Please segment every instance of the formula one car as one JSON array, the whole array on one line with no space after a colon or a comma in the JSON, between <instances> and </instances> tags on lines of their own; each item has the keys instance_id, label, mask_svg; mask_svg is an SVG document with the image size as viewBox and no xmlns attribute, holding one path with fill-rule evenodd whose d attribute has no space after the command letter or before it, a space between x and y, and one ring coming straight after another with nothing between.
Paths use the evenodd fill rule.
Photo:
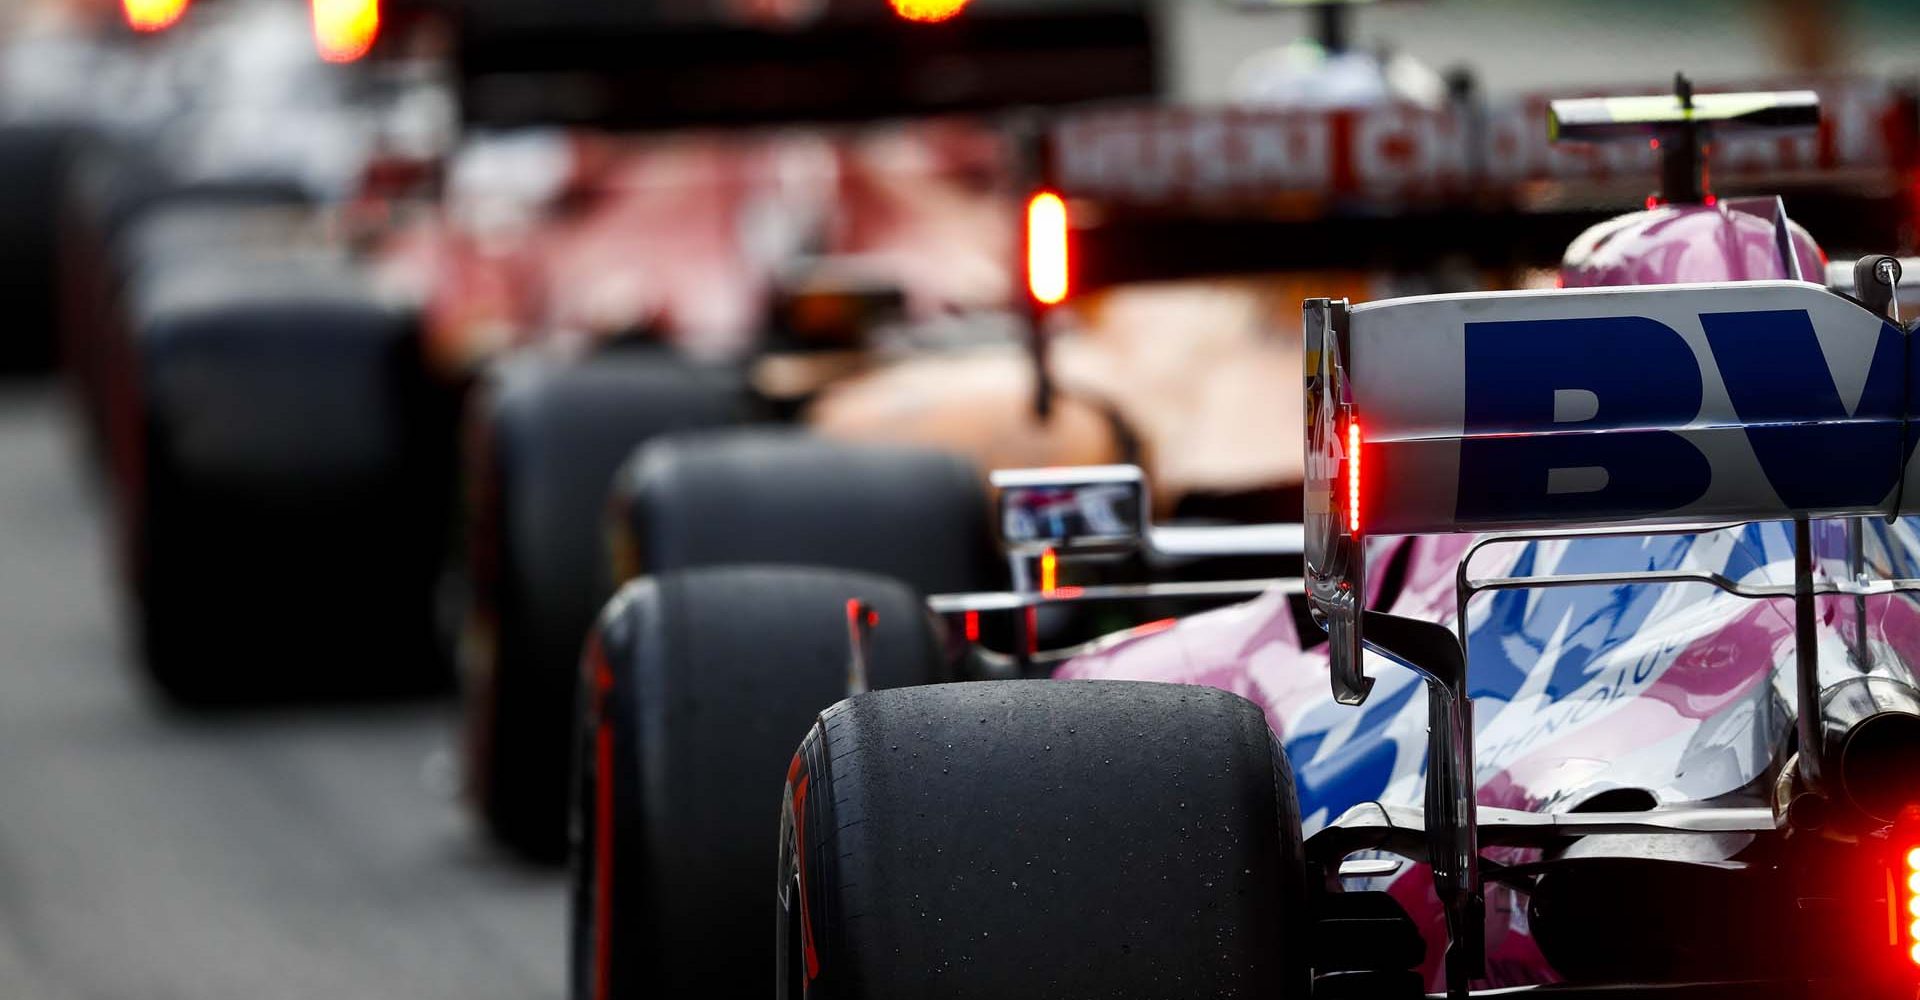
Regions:
<instances>
[{"instance_id":1,"label":"formula one car","mask_svg":"<svg viewBox=\"0 0 1920 1000\"><path fill-rule=\"evenodd\" d=\"M1025 584L1010 592L916 597L891 581L818 569L704 569L631 584L608 609L587 658L575 913L575 995L603 997L737 973L744 991L773 971L779 996L1021 995L1387 997L1532 985L1568 995L1906 996L1920 972L1920 699L1906 661L1914 617L1906 355L1891 258L1862 259L1852 299L1820 285L1823 253L1775 200L1718 198L1699 171L1702 138L1816 123L1812 94L1706 95L1555 106L1562 138L1658 140L1665 182L1651 205L1574 241L1555 289L1305 305L1306 524L1111 533L1113 475L1055 470L1002 478L1002 523ZM1209 595L1260 588L1253 601L1183 619L1149 622L1081 649L1000 653L972 646L982 616L1064 603L1162 596L1167 585L1060 587L1059 561L1128 548L1305 550L1306 580L1204 584ZM764 790L780 783L778 757L753 749L836 688L855 696L818 716L784 774L774 954L753 947L757 838L723 836ZM1079 490L1090 498L1082 517L1033 518Z\"/></svg>"},{"instance_id":2,"label":"formula one car","mask_svg":"<svg viewBox=\"0 0 1920 1000\"><path fill-rule=\"evenodd\" d=\"M865 536L870 560L845 562L938 591L998 583L979 473L939 447L958 443L911 431L884 447L850 448L765 426L736 437L690 432L757 421L811 424L806 402L822 383L859 376L863 358L955 338L973 346L1007 343L979 376L981 352L950 351L968 414L1009 409L969 454L1066 462L1113 458L1110 428L1096 408L1063 395L1056 423L1037 421L1025 406L1023 355L1004 331L1017 203L1004 188L1008 146L991 126L928 114L1143 94L1153 85L1151 35L1141 4L979 4L937 27L907 21L880 4L830 4L816 21L774 33L777 51L757 48L763 32L716 7L709 23L653 24L615 3L594 11L605 31L545 25L564 45L466 43L467 115L480 124L521 124L524 107L503 123L486 78L538 79L557 70L539 54L565 52L561 75L586 74L628 97L629 73L655 70L610 36L694 65L667 90L674 100L613 101L583 121L597 131L512 137L475 153L547 158L555 184L513 222L400 235L389 261L426 261L426 332L447 365L480 368L465 444L469 507L462 654L469 788L488 829L523 854L564 858L579 647L612 586L638 572L735 561L824 563L854 551L839 540ZM720 66L748 75L783 74L827 52L848 53L847 72L875 75L872 94L785 92L751 108L718 107ZM896 47L919 50L931 65L994 64L977 91L914 84L918 68L871 56ZM687 123L730 126L686 135L623 135L611 130ZM675 432L682 436L615 476L636 447ZM607 565L604 513L612 506L617 553ZM851 127L883 112L912 120ZM1070 76L1037 69L1078 65ZM567 123L567 108L541 111ZM744 129L771 120L784 130ZM821 117L853 121L822 129Z\"/></svg>"},{"instance_id":3,"label":"formula one car","mask_svg":"<svg viewBox=\"0 0 1920 1000\"><path fill-rule=\"evenodd\" d=\"M182 23L142 43L122 69L155 91L139 114L98 122L73 171L63 259L63 354L111 487L117 551L145 664L158 689L182 701L243 701L269 693L444 687L448 675L432 632L429 600L444 555L453 400L426 372L411 311L378 291L338 239L339 207L392 152L436 150L452 128L443 86L409 58L340 65L366 53L328 49L307 6L278 0L237 0L178 13ZM347 624L301 645L281 671L260 671L252 650L273 639L279 610L300 594L329 603ZM301 567L285 592L271 596L256 585L262 567L279 560ZM365 656L376 645L392 657Z\"/></svg>"}]
</instances>

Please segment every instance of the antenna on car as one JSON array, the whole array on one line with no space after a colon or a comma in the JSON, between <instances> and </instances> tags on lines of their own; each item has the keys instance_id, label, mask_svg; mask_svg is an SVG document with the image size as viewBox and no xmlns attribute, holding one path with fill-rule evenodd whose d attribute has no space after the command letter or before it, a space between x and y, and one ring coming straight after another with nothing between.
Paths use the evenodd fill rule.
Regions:
<instances>
[{"instance_id":1,"label":"antenna on car","mask_svg":"<svg viewBox=\"0 0 1920 1000\"><path fill-rule=\"evenodd\" d=\"M1700 132L1694 117L1695 108L1693 86L1684 72L1676 72L1674 78L1674 95L1683 115L1678 123L1661 130L1665 134L1655 139L1660 153L1660 189L1656 195L1664 202L1698 203L1706 198L1705 158L1702 154Z\"/></svg>"},{"instance_id":2,"label":"antenna on car","mask_svg":"<svg viewBox=\"0 0 1920 1000\"><path fill-rule=\"evenodd\" d=\"M1032 115L1018 117L1009 129L1015 154L1017 180L1026 190L1022 211L1022 262L1028 294L1024 298L1025 339L1034 374L1033 413L1042 424L1052 416L1055 391L1049 356L1049 317L1054 307L1065 301L1071 290L1070 238L1066 204L1052 182L1052 169L1044 124Z\"/></svg>"}]
</instances>

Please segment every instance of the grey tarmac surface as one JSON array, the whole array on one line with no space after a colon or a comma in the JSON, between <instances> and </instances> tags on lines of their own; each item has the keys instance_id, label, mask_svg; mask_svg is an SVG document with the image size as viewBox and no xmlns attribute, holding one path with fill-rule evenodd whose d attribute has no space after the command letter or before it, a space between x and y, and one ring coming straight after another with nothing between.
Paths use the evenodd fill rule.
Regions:
<instances>
[{"instance_id":1,"label":"grey tarmac surface","mask_svg":"<svg viewBox=\"0 0 1920 1000\"><path fill-rule=\"evenodd\" d=\"M455 716L447 703L315 708L205 718L169 713L141 688L116 611L102 499L89 481L63 397L44 387L0 385L0 999L303 1000L550 998L564 994L565 886L560 874L521 867L495 853L471 830L450 790Z\"/></svg>"}]
</instances>

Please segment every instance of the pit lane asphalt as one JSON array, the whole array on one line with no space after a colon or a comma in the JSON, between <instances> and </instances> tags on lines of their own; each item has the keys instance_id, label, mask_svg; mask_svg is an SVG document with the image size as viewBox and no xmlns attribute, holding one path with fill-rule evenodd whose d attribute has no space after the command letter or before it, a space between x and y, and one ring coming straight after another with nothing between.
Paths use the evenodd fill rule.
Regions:
<instances>
[{"instance_id":1,"label":"pit lane asphalt","mask_svg":"<svg viewBox=\"0 0 1920 1000\"><path fill-rule=\"evenodd\" d=\"M116 612L101 499L80 458L66 400L48 387L0 384L0 997L11 999L302 1000L549 998L564 995L565 891L561 875L516 866L490 849L470 829L451 794L453 711L444 703L318 708L204 719L167 712L141 689Z\"/></svg>"}]
</instances>

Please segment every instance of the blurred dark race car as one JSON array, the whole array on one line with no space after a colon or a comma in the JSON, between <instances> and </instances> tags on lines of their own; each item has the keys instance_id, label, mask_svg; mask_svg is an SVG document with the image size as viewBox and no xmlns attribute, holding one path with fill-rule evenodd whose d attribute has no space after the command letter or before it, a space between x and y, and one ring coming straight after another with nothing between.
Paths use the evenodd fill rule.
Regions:
<instances>
[{"instance_id":1,"label":"blurred dark race car","mask_svg":"<svg viewBox=\"0 0 1920 1000\"><path fill-rule=\"evenodd\" d=\"M1825 287L1826 254L1774 197L1748 198L1701 154L1752 136L1776 150L1834 124L1812 92L1695 94L1686 85L1655 99L1570 101L1553 108L1562 138L1658 149L1659 186L1645 208L1575 233L1550 288L1304 303L1302 520L1291 526L1158 527L1138 469L1030 470L997 476L1011 590L923 597L895 580L821 567L713 567L657 575L627 586L606 611L587 656L575 914L575 996L618 997L687 984L784 996L1048 995L1353 997L1490 996L1522 987L1567 996L1909 996L1920 960L1920 698L1915 695L1906 374L1897 259L1861 258L1847 296ZM1071 604L1221 597L1247 589L1259 597L1198 615L1143 622L1080 648L996 648L980 641L985 618ZM1305 579L1077 586L1059 578L1064 565L1148 551L1304 555ZM1912 163L1891 157L1863 188L1827 169L1827 197L1870 206L1887 176L1910 183ZM774 940L765 927L768 802L781 810ZM1912 136L1911 104L1887 124Z\"/></svg>"},{"instance_id":2,"label":"blurred dark race car","mask_svg":"<svg viewBox=\"0 0 1920 1000\"><path fill-rule=\"evenodd\" d=\"M994 187L1007 166L1001 137L968 121L743 134L754 121L928 114L1145 91L1154 72L1138 4L1029 5L985 3L937 33L889 9L826 10L802 31L707 7L455 5L441 12L468 136L453 156L379 132L340 183L313 199L169 199L101 223L105 262L76 283L70 337L111 470L147 668L166 694L193 703L431 683L440 660L432 629L455 492L450 474L457 448L471 455L466 601L475 706L546 704L547 798L539 839L500 823L510 841L554 855L562 841L564 770L577 649L608 586L599 542L608 481L633 445L660 431L789 416L838 349L896 316L939 338L1006 340L1007 319L972 315L1005 300L1018 203ZM1114 431L1103 413L1065 398L1058 425L1018 416L996 450L1023 462L1112 458ZM737 72L769 73L808 55L863 74L828 91L778 87L755 97L731 92ZM281 632L284 607L325 602L339 617L272 671L260 671L255 651ZM740 363L770 346L796 345L792 374L764 377L802 390L762 389ZM980 509L979 486L964 464L936 459L950 475L922 488ZM475 726L480 760L533 761L517 735ZM997 71L966 86L929 86L920 58L946 69L992 61ZM542 669L531 681L493 684L491 663L532 657ZM582 77L605 89L606 102L544 104ZM369 74L431 71L375 48ZM992 400L1025 396L993 385L1005 364L972 381ZM154 131L189 154L209 146L183 129ZM661 134L690 122L728 125L728 134ZM472 388L467 444L449 425ZM286 565L300 571L273 589L257 583ZM126 157L106 161L112 177L139 176ZM922 503L879 503L901 522ZM900 41L917 59L874 58ZM492 768L477 771L483 800L495 785ZM644 75L673 67L673 89Z\"/></svg>"},{"instance_id":3,"label":"blurred dark race car","mask_svg":"<svg viewBox=\"0 0 1920 1000\"><path fill-rule=\"evenodd\" d=\"M392 163L429 160L450 141L454 125L447 87L427 55L404 50L374 60L376 19L342 35L329 17L353 6L233 0L159 12L137 4L124 13L140 30L97 56L102 78L67 83L97 103L71 115L83 132L61 198L62 351L112 497L119 556L145 661L162 691L189 701L231 700L261 689L320 690L375 680L399 689L444 685L425 605L443 550L453 396L426 375L412 308L375 288L344 237L345 206ZM325 600L345 622L302 644L285 671L260 672L250 651L272 642L287 601ZM276 594L258 585L262 571L277 564L301 567L293 588Z\"/></svg>"}]
</instances>

